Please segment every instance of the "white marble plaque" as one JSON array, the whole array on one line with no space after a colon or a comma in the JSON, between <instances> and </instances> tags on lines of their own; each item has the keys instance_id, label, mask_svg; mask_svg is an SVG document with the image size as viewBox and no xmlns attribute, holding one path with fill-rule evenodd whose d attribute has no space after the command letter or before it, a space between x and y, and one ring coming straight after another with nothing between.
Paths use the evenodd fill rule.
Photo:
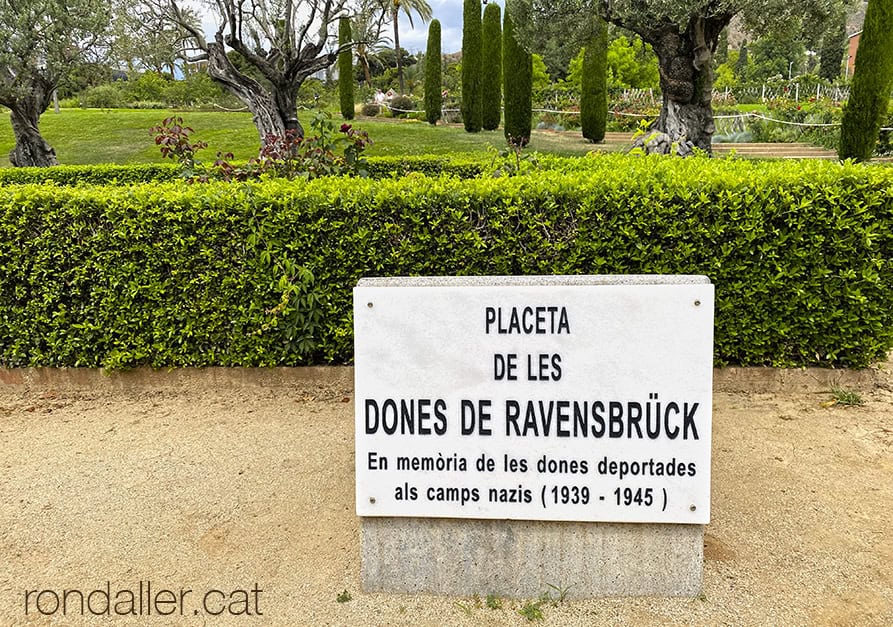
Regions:
<instances>
[{"instance_id":1,"label":"white marble plaque","mask_svg":"<svg viewBox=\"0 0 893 627\"><path fill-rule=\"evenodd\" d=\"M561 285L499 285L499 276L477 285L361 286L354 289L356 409L356 506L358 515L571 521L646 522L702 524L709 522L714 288L710 283Z\"/></svg>"}]
</instances>

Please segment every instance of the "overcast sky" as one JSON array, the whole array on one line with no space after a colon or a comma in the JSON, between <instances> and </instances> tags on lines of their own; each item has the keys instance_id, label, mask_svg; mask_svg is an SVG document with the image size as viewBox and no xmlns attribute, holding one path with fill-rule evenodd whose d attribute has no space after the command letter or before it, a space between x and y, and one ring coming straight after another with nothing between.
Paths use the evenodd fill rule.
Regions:
<instances>
[{"instance_id":1,"label":"overcast sky","mask_svg":"<svg viewBox=\"0 0 893 627\"><path fill-rule=\"evenodd\" d=\"M433 17L441 22L442 36L441 50L443 54L461 51L463 4L462 0L428 0L433 12ZM409 52L425 51L427 44L427 25L421 23L414 17L416 28L412 30L407 19L401 13L400 32L401 46Z\"/></svg>"},{"instance_id":2,"label":"overcast sky","mask_svg":"<svg viewBox=\"0 0 893 627\"><path fill-rule=\"evenodd\" d=\"M463 0L428 0L433 12L433 17L441 22L442 36L441 49L443 54L461 51ZM400 23L400 36L401 46L411 53L425 50L427 46L428 25L424 24L414 15L415 29L411 28L408 20L401 12ZM216 28L215 17L209 8L198 2L190 2L201 17L204 31L212 38ZM388 26L389 41L393 36L392 27Z\"/></svg>"}]
</instances>

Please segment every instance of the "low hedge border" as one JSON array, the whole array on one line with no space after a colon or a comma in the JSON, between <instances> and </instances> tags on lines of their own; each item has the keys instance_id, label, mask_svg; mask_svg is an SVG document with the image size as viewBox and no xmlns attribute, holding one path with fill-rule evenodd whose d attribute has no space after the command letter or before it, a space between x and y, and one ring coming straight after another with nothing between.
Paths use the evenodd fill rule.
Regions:
<instances>
[{"instance_id":1,"label":"low hedge border","mask_svg":"<svg viewBox=\"0 0 893 627\"><path fill-rule=\"evenodd\" d=\"M64 165L47 168L0 168L0 186L8 185L52 183L65 186L79 185L128 185L132 184L175 181L182 177L180 166L172 163L121 165L112 164L90 165ZM472 179L486 171L489 162L479 157L465 156L415 156L399 157L368 157L367 171L372 178L381 178L417 173L436 176L442 174Z\"/></svg>"},{"instance_id":2,"label":"low hedge border","mask_svg":"<svg viewBox=\"0 0 893 627\"><path fill-rule=\"evenodd\" d=\"M707 275L716 285L715 364L791 366L864 366L885 357L893 342L893 169L812 161L767 163L698 159L679 160L611 155L568 162L565 167L512 178L409 177L374 180L334 178L299 184L274 180L261 183L188 185L179 182L118 187L0 186L0 363L4 366L253 366L349 363L352 358L351 288L361 276L657 273Z\"/></svg>"}]
</instances>

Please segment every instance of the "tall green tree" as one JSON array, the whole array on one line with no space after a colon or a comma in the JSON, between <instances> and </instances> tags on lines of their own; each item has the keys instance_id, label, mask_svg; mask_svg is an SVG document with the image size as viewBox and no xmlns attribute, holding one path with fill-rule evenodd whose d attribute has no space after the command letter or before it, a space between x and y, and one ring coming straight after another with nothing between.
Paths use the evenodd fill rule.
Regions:
<instances>
[{"instance_id":1,"label":"tall green tree","mask_svg":"<svg viewBox=\"0 0 893 627\"><path fill-rule=\"evenodd\" d=\"M717 66L727 62L729 50L728 26L721 31L717 44L716 50L714 53L714 66Z\"/></svg>"},{"instance_id":2,"label":"tall green tree","mask_svg":"<svg viewBox=\"0 0 893 627\"><path fill-rule=\"evenodd\" d=\"M426 119L430 124L435 125L442 115L442 66L441 43L441 25L438 19L433 19L429 26L427 45L425 59L424 98Z\"/></svg>"},{"instance_id":3,"label":"tall green tree","mask_svg":"<svg viewBox=\"0 0 893 627\"><path fill-rule=\"evenodd\" d=\"M504 13L503 32L503 86L505 107L504 132L507 142L512 145L522 147L529 143L531 133L533 64L532 55L519 44L513 21L511 5L507 5Z\"/></svg>"},{"instance_id":4,"label":"tall green tree","mask_svg":"<svg viewBox=\"0 0 893 627\"><path fill-rule=\"evenodd\" d=\"M871 158L878 138L880 126L889 105L891 88L893 88L893 0L869 0L862 33L856 58L850 98L845 107L841 131L840 158L866 161Z\"/></svg>"},{"instance_id":5,"label":"tall green tree","mask_svg":"<svg viewBox=\"0 0 893 627\"><path fill-rule=\"evenodd\" d=\"M338 58L340 110L343 118L349 120L354 119L354 76L352 59L353 55L350 45L352 41L351 24L348 17L341 17L339 23L339 46L340 50Z\"/></svg>"},{"instance_id":6,"label":"tall green tree","mask_svg":"<svg viewBox=\"0 0 893 627\"><path fill-rule=\"evenodd\" d=\"M797 37L783 34L765 35L755 41L749 48L750 65L748 69L748 79L756 81L764 81L773 77L780 77L786 80L800 73L806 57L804 43Z\"/></svg>"},{"instance_id":7,"label":"tall green tree","mask_svg":"<svg viewBox=\"0 0 893 627\"><path fill-rule=\"evenodd\" d=\"M581 95L580 108L582 132L583 137L593 142L601 142L605 139L608 106L607 91L607 58L608 42L607 25L599 16L593 16L593 35L585 48L581 81Z\"/></svg>"},{"instance_id":8,"label":"tall green tree","mask_svg":"<svg viewBox=\"0 0 893 627\"><path fill-rule=\"evenodd\" d=\"M480 0L464 0L463 7L462 70L462 97L461 110L464 127L467 132L479 132L482 128L483 105L482 94L482 29Z\"/></svg>"},{"instance_id":9,"label":"tall green tree","mask_svg":"<svg viewBox=\"0 0 893 627\"><path fill-rule=\"evenodd\" d=\"M359 0L351 20L351 29L355 42L354 49L358 64L362 72L362 79L367 87L372 87L372 74L370 69L371 61L377 57L378 50L385 44L386 39L383 35L383 26L386 19L391 14L383 9L382 0Z\"/></svg>"},{"instance_id":10,"label":"tall green tree","mask_svg":"<svg viewBox=\"0 0 893 627\"><path fill-rule=\"evenodd\" d=\"M841 15L837 18L823 35L820 56L819 76L829 81L834 81L839 78L843 59L847 46L846 15L842 11Z\"/></svg>"},{"instance_id":11,"label":"tall green tree","mask_svg":"<svg viewBox=\"0 0 893 627\"><path fill-rule=\"evenodd\" d=\"M720 34L736 15L741 14L747 27L757 32L768 32L773 29L801 30L803 24L814 25L827 20L837 6L846 0L702 0L543 0L508 0L511 5L518 5L521 12L512 19L525 31L523 41L535 41L535 32L528 30L533 24L545 22L562 23L568 38L574 36L586 22L580 16L598 12L609 23L636 33L652 47L658 59L662 100L661 113L652 128L669 136L670 142L661 142L662 146L676 146L680 154L687 154L696 147L710 153L714 127L711 103L713 87L713 52L716 48Z\"/></svg>"},{"instance_id":12,"label":"tall green tree","mask_svg":"<svg viewBox=\"0 0 893 627\"><path fill-rule=\"evenodd\" d=\"M54 90L80 65L101 59L107 50L111 5L106 0L1 0L0 5L0 105L9 108L15 145L8 158L13 166L50 166L58 164L55 152L39 131L39 119L52 100Z\"/></svg>"},{"instance_id":13,"label":"tall green tree","mask_svg":"<svg viewBox=\"0 0 893 627\"><path fill-rule=\"evenodd\" d=\"M405 93L405 87L399 36L399 17L401 12L406 15L412 28L414 28L413 19L413 14L417 14L424 24L431 20L433 14L430 5L424 0L389 0L394 32L394 49L396 54L397 64L397 72L400 91L401 94Z\"/></svg>"},{"instance_id":14,"label":"tall green tree","mask_svg":"<svg viewBox=\"0 0 893 627\"><path fill-rule=\"evenodd\" d=\"M748 73L748 69L750 61L749 58L748 40L743 40L739 52L738 57L735 63L734 68L735 73L739 80L746 80Z\"/></svg>"},{"instance_id":15,"label":"tall green tree","mask_svg":"<svg viewBox=\"0 0 893 627\"><path fill-rule=\"evenodd\" d=\"M482 67L482 127L486 130L494 130L498 128L501 119L502 91L502 47L501 8L495 4L487 4L483 14L482 31L483 37L482 48L483 52Z\"/></svg>"}]
</instances>

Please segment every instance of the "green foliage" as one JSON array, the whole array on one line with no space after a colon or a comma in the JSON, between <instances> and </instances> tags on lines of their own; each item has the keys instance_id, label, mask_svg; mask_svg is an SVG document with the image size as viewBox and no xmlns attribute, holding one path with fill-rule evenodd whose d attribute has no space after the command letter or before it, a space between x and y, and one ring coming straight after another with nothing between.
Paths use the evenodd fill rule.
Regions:
<instances>
[{"instance_id":1,"label":"green foliage","mask_svg":"<svg viewBox=\"0 0 893 627\"><path fill-rule=\"evenodd\" d=\"M843 12L824 34L820 54L820 64L819 75L829 81L834 81L839 78L845 52L848 44L846 28L846 16Z\"/></svg>"},{"instance_id":2,"label":"green foliage","mask_svg":"<svg viewBox=\"0 0 893 627\"><path fill-rule=\"evenodd\" d=\"M721 90L738 86L739 80L735 70L736 65L739 55L739 51L730 51L727 62L718 65L714 71L714 90Z\"/></svg>"},{"instance_id":3,"label":"green foliage","mask_svg":"<svg viewBox=\"0 0 893 627\"><path fill-rule=\"evenodd\" d=\"M228 181L234 180L245 181L263 177L302 178L308 180L323 176L341 176L350 175L369 176L363 151L371 142L366 132L355 129L349 124L342 124L337 132L328 111L319 111L310 122L314 134L300 135L290 128L284 136L266 136L259 157L251 160L244 166L230 164L224 159L219 159L215 164L215 170L199 179L204 182L215 176Z\"/></svg>"},{"instance_id":4,"label":"green foliage","mask_svg":"<svg viewBox=\"0 0 893 627\"><path fill-rule=\"evenodd\" d=\"M829 404L838 405L842 405L847 407L862 406L866 403L858 392L837 386L831 387L832 402Z\"/></svg>"},{"instance_id":5,"label":"green foliage","mask_svg":"<svg viewBox=\"0 0 893 627\"><path fill-rule=\"evenodd\" d=\"M126 185L136 183L164 182L176 180L180 175L181 170L178 164L158 164L119 165L115 164L89 165L63 165L46 168L0 168L0 185L14 185L43 184L63 186L88 185Z\"/></svg>"},{"instance_id":6,"label":"green foliage","mask_svg":"<svg viewBox=\"0 0 893 627\"><path fill-rule=\"evenodd\" d=\"M427 48L425 60L424 104L426 120L433 125L442 117L442 66L441 43L441 25L438 19L433 19L429 26Z\"/></svg>"},{"instance_id":7,"label":"green foliage","mask_svg":"<svg viewBox=\"0 0 893 627\"><path fill-rule=\"evenodd\" d=\"M659 75L656 56L650 46L643 43L637 36L632 42L626 37L621 35L608 44L606 60L606 80L608 89L657 89L659 82ZM571 62L566 83L580 89L582 85L584 51L582 49Z\"/></svg>"},{"instance_id":8,"label":"green foliage","mask_svg":"<svg viewBox=\"0 0 893 627\"><path fill-rule=\"evenodd\" d=\"M478 132L482 129L483 119L482 72L482 38L481 5L480 0L464 0L463 7L462 76L462 99L461 110L464 128L468 132Z\"/></svg>"},{"instance_id":9,"label":"green foliage","mask_svg":"<svg viewBox=\"0 0 893 627\"><path fill-rule=\"evenodd\" d=\"M544 620L544 614L542 610L542 601L531 602L533 601L524 604L517 612L529 622L541 621Z\"/></svg>"},{"instance_id":10,"label":"green foliage","mask_svg":"<svg viewBox=\"0 0 893 627\"><path fill-rule=\"evenodd\" d=\"M884 357L893 345L893 170L883 168L823 162L755 162L608 155L583 159L541 158L539 169L514 177L460 179L454 176L369 179L324 177L299 184L281 178L240 184L187 185L181 182L110 186L0 185L0 363L6 366L260 366L350 362L353 348L351 287L362 276L585 274L706 274L716 285L715 362L721 364L792 366L863 366Z\"/></svg>"},{"instance_id":11,"label":"green foliage","mask_svg":"<svg viewBox=\"0 0 893 627\"><path fill-rule=\"evenodd\" d=\"M743 40L740 47L738 56L733 66L737 77L741 80L745 80L749 73L749 68L750 62L748 45L746 40Z\"/></svg>"},{"instance_id":12,"label":"green foliage","mask_svg":"<svg viewBox=\"0 0 893 627\"><path fill-rule=\"evenodd\" d=\"M128 102L163 102L165 99L165 94L169 81L162 76L157 72L149 71L142 74L134 80L128 81L124 86L125 96Z\"/></svg>"},{"instance_id":13,"label":"green foliage","mask_svg":"<svg viewBox=\"0 0 893 627\"><path fill-rule=\"evenodd\" d=\"M193 73L180 80L169 81L164 92L164 102L170 106L181 107L192 107L224 102L228 103L228 99L217 84L215 84L208 74L202 71Z\"/></svg>"},{"instance_id":14,"label":"green foliage","mask_svg":"<svg viewBox=\"0 0 893 627\"><path fill-rule=\"evenodd\" d=\"M103 0L19 0L0 3L0 65L3 69L0 79L0 102L7 107L19 106L23 101L45 95L37 92L50 92L68 77L75 79L78 69L94 58L104 43L104 36L109 28L111 5Z\"/></svg>"},{"instance_id":15,"label":"green foliage","mask_svg":"<svg viewBox=\"0 0 893 627\"><path fill-rule=\"evenodd\" d=\"M893 0L871 0L867 7L864 25L856 61L850 97L844 112L839 154L842 159L870 160L877 142L880 126L889 105L891 87L893 87L893 22Z\"/></svg>"},{"instance_id":16,"label":"green foliage","mask_svg":"<svg viewBox=\"0 0 893 627\"><path fill-rule=\"evenodd\" d=\"M539 161L535 153L525 153L520 145L516 144L508 144L508 146L502 150L491 147L490 152L492 156L490 167L494 177L509 176L517 176L528 173L539 167Z\"/></svg>"},{"instance_id":17,"label":"green foliage","mask_svg":"<svg viewBox=\"0 0 893 627\"><path fill-rule=\"evenodd\" d=\"M751 141L760 142L807 142L832 149L839 145L840 127L842 116L841 108L827 99L816 100L812 98L798 102L785 97L766 102L767 115L776 121L794 123L793 125L758 119L748 120L746 128L751 135ZM817 126L798 126L799 124L815 125Z\"/></svg>"},{"instance_id":18,"label":"green foliage","mask_svg":"<svg viewBox=\"0 0 893 627\"><path fill-rule=\"evenodd\" d=\"M193 107L214 104L235 105L230 100L205 72L196 72L187 76L180 80L169 80L154 72L147 72L132 82L121 82L105 83L85 89L80 96L81 105L88 108L121 108L125 107L138 108Z\"/></svg>"},{"instance_id":19,"label":"green foliage","mask_svg":"<svg viewBox=\"0 0 893 627\"><path fill-rule=\"evenodd\" d=\"M751 45L749 51L750 62L747 71L747 79L754 81L764 81L774 77L785 79L802 72L805 58L805 47L801 40L791 36L785 37L777 35L772 35L760 38Z\"/></svg>"},{"instance_id":20,"label":"green foliage","mask_svg":"<svg viewBox=\"0 0 893 627\"><path fill-rule=\"evenodd\" d=\"M570 60L567 70L567 74L565 79L560 84L574 90L579 91L582 85L583 65L583 61L585 53L585 47L580 49L578 53Z\"/></svg>"},{"instance_id":21,"label":"green foliage","mask_svg":"<svg viewBox=\"0 0 893 627\"><path fill-rule=\"evenodd\" d=\"M84 93L83 100L86 107L95 108L118 108L123 106L125 102L125 96L121 89L115 84L102 84L89 89Z\"/></svg>"},{"instance_id":22,"label":"green foliage","mask_svg":"<svg viewBox=\"0 0 893 627\"><path fill-rule=\"evenodd\" d=\"M378 116L381 112L381 105L375 103L365 102L362 106L361 111L363 116L372 117Z\"/></svg>"},{"instance_id":23,"label":"green foliage","mask_svg":"<svg viewBox=\"0 0 893 627\"><path fill-rule=\"evenodd\" d=\"M301 85L297 92L297 99L299 106L308 109L333 109L340 105L340 96L338 92L337 86L327 84L321 80L316 78L308 78Z\"/></svg>"},{"instance_id":24,"label":"green foliage","mask_svg":"<svg viewBox=\"0 0 893 627\"><path fill-rule=\"evenodd\" d=\"M488 594L485 601L485 604L488 609L495 610L502 609L502 601L498 595L492 594Z\"/></svg>"},{"instance_id":25,"label":"green foliage","mask_svg":"<svg viewBox=\"0 0 893 627\"><path fill-rule=\"evenodd\" d=\"M530 141L532 108L532 56L518 42L511 16L512 6L508 5L504 14L503 37L503 57L504 129L505 137L509 144L525 147Z\"/></svg>"},{"instance_id":26,"label":"green foliage","mask_svg":"<svg viewBox=\"0 0 893 627\"><path fill-rule=\"evenodd\" d=\"M354 116L354 83L352 59L353 54L351 47L346 47L338 54L339 84L339 99L341 116L346 120L352 120ZM347 16L339 19L339 46L345 46L352 41L350 20Z\"/></svg>"},{"instance_id":27,"label":"green foliage","mask_svg":"<svg viewBox=\"0 0 893 627\"><path fill-rule=\"evenodd\" d=\"M607 56L607 65L608 87L614 89L657 89L659 82L659 76L657 59L651 47L637 37L630 41L626 36L620 36L613 40L608 47Z\"/></svg>"},{"instance_id":28,"label":"green foliage","mask_svg":"<svg viewBox=\"0 0 893 627\"><path fill-rule=\"evenodd\" d=\"M584 57L581 82L581 91L580 110L582 131L583 137L593 142L600 142L604 140L606 131L608 106L607 97L607 25L599 16L594 16L594 33L584 50Z\"/></svg>"},{"instance_id":29,"label":"green foliage","mask_svg":"<svg viewBox=\"0 0 893 627\"><path fill-rule=\"evenodd\" d=\"M498 4L493 3L485 5L482 29L483 35L482 84L482 126L484 130L494 130L498 128L501 119L502 93L502 49L501 10Z\"/></svg>"},{"instance_id":30,"label":"green foliage","mask_svg":"<svg viewBox=\"0 0 893 627\"><path fill-rule=\"evenodd\" d=\"M551 85L551 78L549 74L543 58L541 55L534 53L531 55L532 67L532 91L535 93L541 93L549 89Z\"/></svg>"},{"instance_id":31,"label":"green foliage","mask_svg":"<svg viewBox=\"0 0 893 627\"><path fill-rule=\"evenodd\" d=\"M108 164L98 165L64 165L47 168L0 168L0 186L39 184L63 186L92 185L127 185L137 183L162 183L176 180L182 176L179 164L159 164L119 165ZM462 178L473 178L486 172L489 161L479 158L462 158L426 155L422 156L402 155L391 157L371 157L366 160L365 167L371 178L387 178L415 173L437 176L442 174Z\"/></svg>"},{"instance_id":32,"label":"green foliage","mask_svg":"<svg viewBox=\"0 0 893 627\"><path fill-rule=\"evenodd\" d=\"M725 63L728 61L729 49L729 40L728 36L729 32L729 28L727 27L722 30L719 36L716 50L713 56L714 65L717 66Z\"/></svg>"},{"instance_id":33,"label":"green foliage","mask_svg":"<svg viewBox=\"0 0 893 627\"><path fill-rule=\"evenodd\" d=\"M404 95L397 95L389 101L388 106L390 111L394 117L405 118L412 114L415 108L415 103L411 97Z\"/></svg>"},{"instance_id":34,"label":"green foliage","mask_svg":"<svg viewBox=\"0 0 893 627\"><path fill-rule=\"evenodd\" d=\"M191 142L190 137L195 131L178 116L165 119L162 124L151 129L163 157L172 159L180 165L182 178L190 182L207 182L214 178L229 181L244 181L266 177L303 178L308 180L322 176L351 175L368 176L363 152L371 142L366 132L355 129L350 124L341 124L339 136L328 111L319 111L310 122L315 135L299 135L295 129L288 129L284 136L271 135L265 136L259 158L253 158L246 164L232 164L233 154L219 152L212 169L208 169L195 159L195 153L209 146L205 141Z\"/></svg>"}]
</instances>

